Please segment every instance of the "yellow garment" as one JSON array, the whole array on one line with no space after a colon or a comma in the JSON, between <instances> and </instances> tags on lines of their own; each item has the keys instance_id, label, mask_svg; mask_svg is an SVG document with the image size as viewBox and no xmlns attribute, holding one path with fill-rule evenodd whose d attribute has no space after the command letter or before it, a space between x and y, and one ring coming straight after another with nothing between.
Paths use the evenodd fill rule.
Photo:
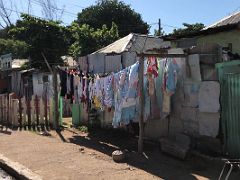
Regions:
<instances>
[{"instance_id":1,"label":"yellow garment","mask_svg":"<svg viewBox=\"0 0 240 180\"><path fill-rule=\"evenodd\" d=\"M93 98L94 105L95 103L96 108L100 108L101 106L101 104L99 100L95 95Z\"/></svg>"}]
</instances>

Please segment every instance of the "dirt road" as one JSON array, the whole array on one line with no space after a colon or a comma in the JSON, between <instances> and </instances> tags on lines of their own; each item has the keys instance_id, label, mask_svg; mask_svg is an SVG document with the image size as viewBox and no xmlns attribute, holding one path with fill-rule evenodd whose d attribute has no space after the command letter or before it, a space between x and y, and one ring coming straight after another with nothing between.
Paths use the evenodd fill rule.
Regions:
<instances>
[{"instance_id":1,"label":"dirt road","mask_svg":"<svg viewBox=\"0 0 240 180\"><path fill-rule=\"evenodd\" d=\"M135 139L123 134L119 133L104 131L96 131L92 132L87 136L84 134L74 133L67 131L62 132L60 137L55 131L51 132L51 136L43 136L39 135L34 132L24 131L14 131L10 133L0 133L0 152L9 158L22 164L41 176L45 179L57 179L61 180L70 179L82 179L139 179L171 179L176 180L213 179L217 179L221 167L213 167L205 162L195 159L190 159L186 161L181 161L167 156L160 153L159 149L156 145L148 144L144 145L145 156L139 156L136 152L137 142ZM119 148L128 151L127 155L127 159L125 163L116 163L112 161L111 154L114 150Z\"/></svg>"}]
</instances>

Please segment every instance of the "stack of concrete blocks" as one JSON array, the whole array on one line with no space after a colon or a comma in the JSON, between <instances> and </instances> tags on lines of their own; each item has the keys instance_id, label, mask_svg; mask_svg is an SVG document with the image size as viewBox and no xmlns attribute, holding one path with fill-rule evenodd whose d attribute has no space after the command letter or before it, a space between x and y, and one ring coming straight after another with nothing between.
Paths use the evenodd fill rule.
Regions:
<instances>
[{"instance_id":1,"label":"stack of concrete blocks","mask_svg":"<svg viewBox=\"0 0 240 180\"><path fill-rule=\"evenodd\" d=\"M220 94L220 87L218 81L202 81L202 75L200 69L200 58L199 54L189 55L188 59L181 59L181 64L186 68L181 68L181 72L178 76L178 85L177 90L172 99L172 111L170 117L170 135L175 135L178 133L183 133L188 134L194 136L204 135L205 136L216 137L218 133L219 125L219 120L220 116L219 112L220 108L219 102Z\"/></svg>"}]
</instances>

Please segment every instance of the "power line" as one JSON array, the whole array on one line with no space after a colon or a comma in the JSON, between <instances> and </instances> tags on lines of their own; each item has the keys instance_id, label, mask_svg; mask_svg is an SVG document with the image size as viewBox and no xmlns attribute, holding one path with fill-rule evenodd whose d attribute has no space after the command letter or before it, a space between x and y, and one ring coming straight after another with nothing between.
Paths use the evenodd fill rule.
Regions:
<instances>
[{"instance_id":1,"label":"power line","mask_svg":"<svg viewBox=\"0 0 240 180\"><path fill-rule=\"evenodd\" d=\"M180 27L178 27L166 24L160 24L163 26L169 27L177 29ZM158 25L160 23L155 22L157 23L153 23L147 25Z\"/></svg>"},{"instance_id":2,"label":"power line","mask_svg":"<svg viewBox=\"0 0 240 180\"><path fill-rule=\"evenodd\" d=\"M161 24L164 26L173 28L178 29L179 27L174 26L166 24Z\"/></svg>"},{"instance_id":3,"label":"power line","mask_svg":"<svg viewBox=\"0 0 240 180\"><path fill-rule=\"evenodd\" d=\"M67 13L68 14L73 16L71 17L77 17L77 14L64 10L66 9L62 9L52 6L51 7L51 8L57 10L58 11L62 11L63 13ZM37 0L31 0L33 4L41 6L43 5L43 3Z\"/></svg>"},{"instance_id":4,"label":"power line","mask_svg":"<svg viewBox=\"0 0 240 180\"><path fill-rule=\"evenodd\" d=\"M4 8L9 11L10 11L21 14L26 14L26 12L23 12L15 10L8 8ZM36 18L37 18L44 20L48 20L41 17L31 14L28 14ZM61 21L62 24L68 25L68 23L65 23Z\"/></svg>"}]
</instances>

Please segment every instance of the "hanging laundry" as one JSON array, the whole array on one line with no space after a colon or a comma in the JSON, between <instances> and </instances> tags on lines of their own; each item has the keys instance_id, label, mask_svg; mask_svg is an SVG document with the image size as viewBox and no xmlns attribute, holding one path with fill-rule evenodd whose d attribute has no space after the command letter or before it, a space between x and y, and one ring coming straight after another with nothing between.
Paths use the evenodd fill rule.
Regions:
<instances>
[{"instance_id":1,"label":"hanging laundry","mask_svg":"<svg viewBox=\"0 0 240 180\"><path fill-rule=\"evenodd\" d=\"M115 128L119 127L121 119L121 112L122 108L121 104L120 89L119 91L120 83L119 85L120 81L120 72L115 74L114 75L114 83L113 81L114 87L114 109L115 107L114 114L112 124L114 128Z\"/></svg>"},{"instance_id":2,"label":"hanging laundry","mask_svg":"<svg viewBox=\"0 0 240 180\"><path fill-rule=\"evenodd\" d=\"M94 79L91 79L88 85L89 98L90 104L92 100L94 95Z\"/></svg>"},{"instance_id":3,"label":"hanging laundry","mask_svg":"<svg viewBox=\"0 0 240 180\"><path fill-rule=\"evenodd\" d=\"M139 64L137 63L130 67L129 67L114 75L114 98L115 108L113 121L113 125L114 127L118 127L120 125L125 125L129 124L131 120L136 120L137 113L138 97L138 82L138 74Z\"/></svg>"},{"instance_id":4,"label":"hanging laundry","mask_svg":"<svg viewBox=\"0 0 240 180\"><path fill-rule=\"evenodd\" d=\"M150 115L150 106L151 102L150 104L150 99L148 87L149 87L148 80L147 76L144 76L143 82L144 100L144 121L147 121L149 119ZM146 64L148 63L147 60L144 60L144 74L146 74L148 65Z\"/></svg>"},{"instance_id":5,"label":"hanging laundry","mask_svg":"<svg viewBox=\"0 0 240 180\"><path fill-rule=\"evenodd\" d=\"M138 83L139 79L138 75L139 71L139 64L138 62L136 63L130 67L129 80L129 88L127 96L130 98L136 98L138 94Z\"/></svg>"},{"instance_id":6,"label":"hanging laundry","mask_svg":"<svg viewBox=\"0 0 240 180\"><path fill-rule=\"evenodd\" d=\"M70 94L71 92L71 75L68 74L67 77L66 85L67 89L67 94Z\"/></svg>"},{"instance_id":7,"label":"hanging laundry","mask_svg":"<svg viewBox=\"0 0 240 180\"><path fill-rule=\"evenodd\" d=\"M163 113L170 113L170 103L171 95L166 92L164 92L163 95L163 111L162 109Z\"/></svg>"},{"instance_id":8,"label":"hanging laundry","mask_svg":"<svg viewBox=\"0 0 240 180\"><path fill-rule=\"evenodd\" d=\"M155 57L149 57L147 61L148 61L148 64L147 73L153 74L155 78L158 76L158 69L157 58Z\"/></svg>"},{"instance_id":9,"label":"hanging laundry","mask_svg":"<svg viewBox=\"0 0 240 180\"><path fill-rule=\"evenodd\" d=\"M99 75L96 79L95 85L93 86L95 86L95 90L94 103L96 107L97 108L101 108L99 109L103 110L104 104L104 93L103 95L104 87L104 78L100 78Z\"/></svg>"},{"instance_id":10,"label":"hanging laundry","mask_svg":"<svg viewBox=\"0 0 240 180\"><path fill-rule=\"evenodd\" d=\"M64 97L67 92L67 82L66 84L67 78L67 73L65 71L61 70L59 71L60 77L60 83L61 89L60 96L63 96Z\"/></svg>"},{"instance_id":11,"label":"hanging laundry","mask_svg":"<svg viewBox=\"0 0 240 180\"><path fill-rule=\"evenodd\" d=\"M157 105L159 109L159 114L157 114L161 117L159 118L162 118L162 114L163 100L163 93L164 87L163 89L164 82L163 84L164 78L164 69L166 61L166 59L162 59L158 58L158 68L159 66L158 72L158 76L155 80L155 84L156 94Z\"/></svg>"},{"instance_id":12,"label":"hanging laundry","mask_svg":"<svg viewBox=\"0 0 240 180\"><path fill-rule=\"evenodd\" d=\"M154 95L155 91L154 78L153 79L152 74L147 74L148 81L148 85L149 95L152 96Z\"/></svg>"},{"instance_id":13,"label":"hanging laundry","mask_svg":"<svg viewBox=\"0 0 240 180\"><path fill-rule=\"evenodd\" d=\"M113 105L114 100L113 87L113 80L114 76L112 75L110 75L104 78L104 105L108 107L106 108L111 108Z\"/></svg>"},{"instance_id":14,"label":"hanging laundry","mask_svg":"<svg viewBox=\"0 0 240 180\"><path fill-rule=\"evenodd\" d=\"M166 68L166 74L167 72L166 79L166 91L171 94L174 94L176 89L177 81L177 74L180 68L179 67L177 63L174 59L169 59L171 60L168 60Z\"/></svg>"},{"instance_id":15,"label":"hanging laundry","mask_svg":"<svg viewBox=\"0 0 240 180\"><path fill-rule=\"evenodd\" d=\"M80 82L80 77L77 75L75 75L74 78L74 103L77 104L81 101L79 101L80 99L80 95L79 97L78 89Z\"/></svg>"}]
</instances>

